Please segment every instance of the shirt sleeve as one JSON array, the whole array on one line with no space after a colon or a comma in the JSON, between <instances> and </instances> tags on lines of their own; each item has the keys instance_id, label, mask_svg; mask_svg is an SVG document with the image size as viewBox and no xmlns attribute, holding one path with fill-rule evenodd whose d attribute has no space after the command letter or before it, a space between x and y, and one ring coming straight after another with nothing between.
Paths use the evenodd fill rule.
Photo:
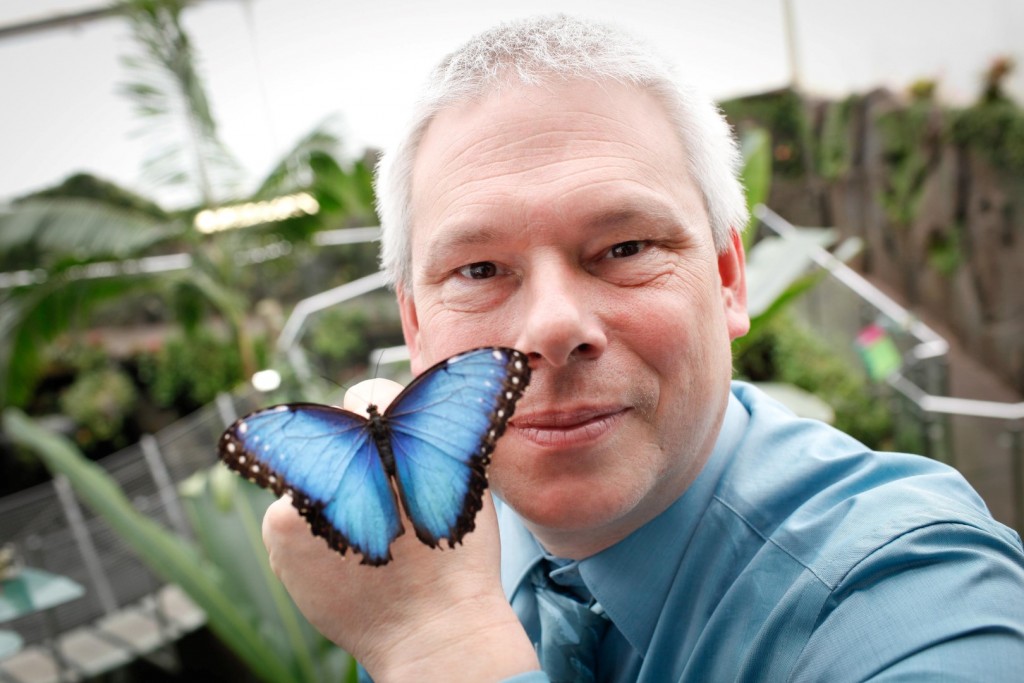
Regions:
<instances>
[{"instance_id":1,"label":"shirt sleeve","mask_svg":"<svg viewBox=\"0 0 1024 683\"><path fill-rule=\"evenodd\" d=\"M819 616L818 623L799 658L791 680L940 680L949 681L1016 680L1024 657L1024 554L1017 539L967 524L940 523L920 528L903 534L857 563L835 588Z\"/></svg>"}]
</instances>

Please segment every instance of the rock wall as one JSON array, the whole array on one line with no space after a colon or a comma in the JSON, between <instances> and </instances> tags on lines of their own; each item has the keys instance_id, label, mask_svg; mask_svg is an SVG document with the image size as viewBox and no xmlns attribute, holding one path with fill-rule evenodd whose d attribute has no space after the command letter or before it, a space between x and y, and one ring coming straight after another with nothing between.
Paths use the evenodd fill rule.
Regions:
<instances>
[{"instance_id":1,"label":"rock wall","mask_svg":"<svg viewBox=\"0 0 1024 683\"><path fill-rule=\"evenodd\" d=\"M844 159L840 171L819 179L817 198L804 178L774 177L769 205L793 223L805 225L836 225L844 235L862 237L866 248L856 264L863 272L901 293L909 307L941 320L957 337L964 348L1018 391L1024 392L1024 178L998 169L974 146L954 142L942 110L936 106L917 108L912 119L906 114L907 105L882 90L855 100L846 111L845 140L840 140ZM827 103L816 104L815 139L820 141Z\"/></svg>"}]
</instances>

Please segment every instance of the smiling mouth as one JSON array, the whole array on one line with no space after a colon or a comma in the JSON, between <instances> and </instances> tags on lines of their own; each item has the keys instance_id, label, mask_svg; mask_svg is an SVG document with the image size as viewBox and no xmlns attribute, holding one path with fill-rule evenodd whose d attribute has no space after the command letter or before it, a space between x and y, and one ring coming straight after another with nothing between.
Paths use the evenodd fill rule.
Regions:
<instances>
[{"instance_id":1,"label":"smiling mouth","mask_svg":"<svg viewBox=\"0 0 1024 683\"><path fill-rule=\"evenodd\" d=\"M509 426L523 438L538 446L549 449L563 449L585 446L597 441L612 431L628 412L629 408L619 408L530 414L512 420Z\"/></svg>"}]
</instances>

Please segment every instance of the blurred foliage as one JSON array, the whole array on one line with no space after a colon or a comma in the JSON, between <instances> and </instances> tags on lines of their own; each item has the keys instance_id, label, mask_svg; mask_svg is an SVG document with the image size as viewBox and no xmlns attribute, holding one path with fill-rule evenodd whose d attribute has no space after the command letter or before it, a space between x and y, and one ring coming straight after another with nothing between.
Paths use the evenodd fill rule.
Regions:
<instances>
[{"instance_id":1,"label":"blurred foliage","mask_svg":"<svg viewBox=\"0 0 1024 683\"><path fill-rule=\"evenodd\" d=\"M889 218L897 225L905 226L912 222L918 211L924 185L930 171L938 162L946 136L942 111L929 101L916 101L905 107L893 110L880 115L875 122L880 131L883 148L883 157L886 169L885 185L880 198Z\"/></svg>"},{"instance_id":2,"label":"blurred foliage","mask_svg":"<svg viewBox=\"0 0 1024 683\"><path fill-rule=\"evenodd\" d=\"M183 413L213 401L218 392L229 390L248 378L244 372L236 347L222 335L218 335L203 327L189 336L177 335L166 338L161 348L156 352L142 355L138 360L138 370L140 379L158 406L176 407ZM260 355L267 356L264 350Z\"/></svg>"},{"instance_id":3,"label":"blurred foliage","mask_svg":"<svg viewBox=\"0 0 1024 683\"><path fill-rule=\"evenodd\" d=\"M754 126L747 126L740 138L740 144L743 160L743 166L740 174L744 189L749 215L748 223L743 232L743 244L745 252L749 252L757 236L755 209L760 204L767 204L770 192L772 175L771 136L765 129Z\"/></svg>"},{"instance_id":4,"label":"blurred foliage","mask_svg":"<svg viewBox=\"0 0 1024 683\"><path fill-rule=\"evenodd\" d=\"M1016 65L1013 59L1008 56L1001 56L993 59L983 77L983 87L979 103L991 103L1009 101L1009 97L1005 94L1005 82L1015 69Z\"/></svg>"},{"instance_id":5,"label":"blurred foliage","mask_svg":"<svg viewBox=\"0 0 1024 683\"><path fill-rule=\"evenodd\" d=\"M337 159L341 142L324 126L318 126L285 154L251 198L262 199L299 191L312 193L320 211L262 225L204 236L193 227L193 218L203 207L220 205L233 190L238 171L217 135L217 129L182 19L185 0L130 0L122 7L131 27L134 53L123 60L130 76L124 88L153 139L164 145L155 155L162 183L193 182L202 198L201 206L171 214L132 193L81 174L15 204L0 216L0 264L25 271L18 284L0 290L0 405L28 406L45 369L40 353L62 334L74 334L94 323L96 311L109 310L111 302L148 301L147 317L174 321L187 336L195 333L213 316L226 324L245 377L257 370L257 356L248 321L255 300L281 296L270 288L272 281L246 271L255 264L288 256L320 230L376 224L371 176L372 155L347 165ZM141 270L139 258L179 252L191 267L157 272ZM172 382L160 382L167 396L173 386L190 401L209 394L206 383L194 377L187 390ZM217 373L210 376L226 379L237 375Z\"/></svg>"},{"instance_id":6,"label":"blurred foliage","mask_svg":"<svg viewBox=\"0 0 1024 683\"><path fill-rule=\"evenodd\" d=\"M743 234L743 244L748 266L758 255L758 221L754 212L758 205L767 203L770 192L772 176L771 150L773 141L767 131L756 126L748 125L743 132L740 140L744 163L741 173L749 209L751 213L749 222ZM822 272L815 272L796 278L788 284L766 309L750 315L750 330L747 334L732 341L733 354L742 354L747 345L756 338L759 328L787 309L790 304L815 285L822 276ZM749 290L760 286L754 278L757 271L749 269L747 285Z\"/></svg>"},{"instance_id":7,"label":"blurred foliage","mask_svg":"<svg viewBox=\"0 0 1024 683\"><path fill-rule=\"evenodd\" d=\"M171 216L156 203L145 197L89 173L80 172L67 177L64 181L55 186L23 195L15 199L13 203L17 204L32 200L44 200L58 198L74 198L94 200L106 206L119 208L138 213L160 221L168 220Z\"/></svg>"},{"instance_id":8,"label":"blurred foliage","mask_svg":"<svg viewBox=\"0 0 1024 683\"><path fill-rule=\"evenodd\" d=\"M44 269L51 271L44 280L51 280L62 275L73 275L75 266L110 260L124 259L156 247L184 233L182 226L172 221L158 220L145 213L116 204L108 204L99 199L55 195L56 187L43 191L48 197L24 199L0 214L0 253L5 254L3 262L7 268Z\"/></svg>"},{"instance_id":9,"label":"blurred foliage","mask_svg":"<svg viewBox=\"0 0 1024 683\"><path fill-rule=\"evenodd\" d=\"M187 0L125 0L121 5L122 16L128 21L132 37L131 53L121 57L121 62L130 79L121 85L121 91L132 104L139 119L145 123L135 134L152 139L153 149L146 161L144 170L154 182L163 186L192 185L203 205L209 205L236 191L241 179L241 168L219 137L215 120L190 38L183 25L183 12L191 3Z\"/></svg>"},{"instance_id":10,"label":"blurred foliage","mask_svg":"<svg viewBox=\"0 0 1024 683\"><path fill-rule=\"evenodd\" d=\"M853 95L838 102L831 102L826 105L817 147L817 168L821 177L829 181L834 181L848 173L852 163L852 149L851 138L855 134L852 128L854 114L861 101L860 97Z\"/></svg>"},{"instance_id":11,"label":"blurred foliage","mask_svg":"<svg viewBox=\"0 0 1024 683\"><path fill-rule=\"evenodd\" d=\"M917 79L908 86L907 93L912 101L918 102L923 101L934 101L938 83L933 79Z\"/></svg>"},{"instance_id":12,"label":"blurred foliage","mask_svg":"<svg viewBox=\"0 0 1024 683\"><path fill-rule=\"evenodd\" d=\"M801 177L804 172L804 164L801 153L801 143L802 127L808 125L803 110L800 98L790 88L754 96L739 98L721 102L721 108L733 125L741 131L751 125L766 128L773 143L773 171L784 177Z\"/></svg>"},{"instance_id":13,"label":"blurred foliage","mask_svg":"<svg viewBox=\"0 0 1024 683\"><path fill-rule=\"evenodd\" d=\"M70 386L61 393L60 402L62 412L72 418L80 428L76 436L76 441L85 445L99 441L112 441L122 434L125 421L135 408L139 396L131 376L115 364L108 364L103 366L81 372Z\"/></svg>"},{"instance_id":14,"label":"blurred foliage","mask_svg":"<svg viewBox=\"0 0 1024 683\"><path fill-rule=\"evenodd\" d=\"M365 332L367 321L367 314L358 308L348 308L327 311L315 317L311 326L309 348L316 355L342 366L364 361L369 350Z\"/></svg>"},{"instance_id":15,"label":"blurred foliage","mask_svg":"<svg viewBox=\"0 0 1024 683\"><path fill-rule=\"evenodd\" d=\"M963 242L965 241L964 230L961 224L955 223L943 232L935 231L931 232L926 246L927 252L927 262L929 266L944 276L949 277L956 273L963 264L965 259Z\"/></svg>"},{"instance_id":16,"label":"blurred foliage","mask_svg":"<svg viewBox=\"0 0 1024 683\"><path fill-rule=\"evenodd\" d=\"M973 106L952 114L951 135L954 142L970 148L989 161L997 168L1018 176L1024 175L1024 111L1014 103L1006 100L981 101Z\"/></svg>"},{"instance_id":17,"label":"blurred foliage","mask_svg":"<svg viewBox=\"0 0 1024 683\"><path fill-rule=\"evenodd\" d=\"M743 352L735 357L734 366L736 378L757 382L779 382L792 384L817 396L834 408L836 417L834 426L874 449L889 450L897 446L896 433L890 410L884 401L880 401L863 374L851 367L825 344L799 325L790 313L776 316L752 332Z\"/></svg>"},{"instance_id":18,"label":"blurred foliage","mask_svg":"<svg viewBox=\"0 0 1024 683\"><path fill-rule=\"evenodd\" d=\"M772 172L783 178L802 179L808 171L815 171L825 182L834 183L845 180L861 161L855 158L857 145L864 136L863 126L873 127L879 132L884 168L881 178L883 186L879 199L891 222L900 227L910 224L919 213L923 188L928 177L934 173L948 144L970 149L991 162L995 168L1017 177L1024 177L1024 111L1006 94L1005 83L1016 67L1011 59L1003 57L995 59L984 75L977 104L961 109L942 105L936 97L938 83L933 79L919 79L906 88L907 102L874 108L871 96L853 95L838 101L819 101L803 106L795 92L785 89L721 102L721 108L735 128L741 132L752 126L764 126L773 138ZM947 271L953 266L952 250L936 257ZM814 162L811 166L804 165L803 150L809 149ZM865 112L875 110L873 120L863 120ZM952 239L938 250L955 246Z\"/></svg>"}]
</instances>

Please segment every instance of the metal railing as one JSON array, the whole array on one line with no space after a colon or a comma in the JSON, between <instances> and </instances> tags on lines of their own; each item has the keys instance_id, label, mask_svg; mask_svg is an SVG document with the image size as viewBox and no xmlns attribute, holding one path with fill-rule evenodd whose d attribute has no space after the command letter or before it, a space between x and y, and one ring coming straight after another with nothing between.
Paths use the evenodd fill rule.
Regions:
<instances>
[{"instance_id":1,"label":"metal railing","mask_svg":"<svg viewBox=\"0 0 1024 683\"><path fill-rule=\"evenodd\" d=\"M958 468L981 495L996 518L1024 533L1024 402L1003 402L950 396L949 344L943 337L848 266L821 248L813 251L812 260L828 275L793 306L799 317L838 354L845 355L852 367L864 367L853 343L859 331L872 322L880 325L889 333L902 354L903 366L887 377L884 388L893 405L897 428L918 434L921 453ZM783 237L798 229L765 206L759 206L754 213L767 229Z\"/></svg>"},{"instance_id":2,"label":"metal railing","mask_svg":"<svg viewBox=\"0 0 1024 683\"><path fill-rule=\"evenodd\" d=\"M151 648L170 641L199 624L190 614L186 627L176 618L180 612L165 609L167 594L161 581L104 520L80 503L67 481L59 475L54 480L0 499L0 544L13 544L27 565L68 577L87 589L82 597L39 614L24 616L4 625L17 631L26 645L36 657L54 657L53 669L74 680L102 673L104 666L119 666L138 656L150 656ZM192 533L179 501L178 485L197 471L217 462L215 446L229 416L253 409L262 398L254 391L219 397L217 401L131 446L98 461L141 513L187 538ZM118 620L127 614L148 620L161 635L144 649L117 631ZM77 657L70 642L89 637L91 656ZM16 657L0 663L0 680L4 678L16 664ZM100 656L99 647L114 655Z\"/></svg>"}]
</instances>

